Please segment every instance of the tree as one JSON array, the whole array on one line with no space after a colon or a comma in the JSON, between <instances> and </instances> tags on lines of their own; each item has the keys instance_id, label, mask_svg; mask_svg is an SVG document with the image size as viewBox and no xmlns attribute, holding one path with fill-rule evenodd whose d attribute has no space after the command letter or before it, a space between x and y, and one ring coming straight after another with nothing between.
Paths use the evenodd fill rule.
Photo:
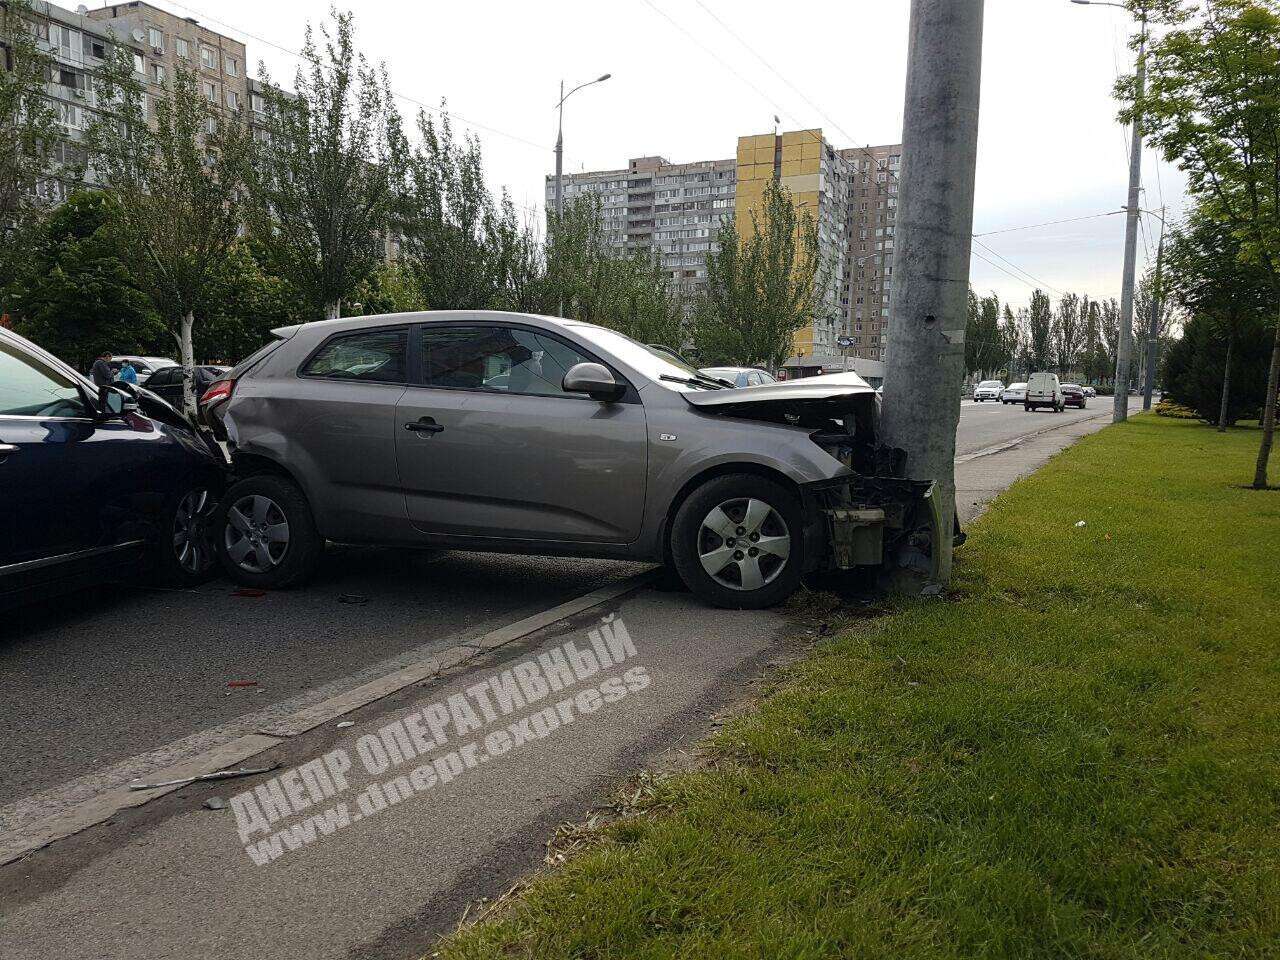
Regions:
<instances>
[{"instance_id":1,"label":"tree","mask_svg":"<svg viewBox=\"0 0 1280 960\"><path fill-rule=\"evenodd\" d=\"M1000 325L1000 336L1003 351L1008 369L1008 375L1011 382L1018 377L1020 355L1023 351L1023 331L1009 304L1004 304Z\"/></svg>"},{"instance_id":2,"label":"tree","mask_svg":"<svg viewBox=\"0 0 1280 960\"><path fill-rule=\"evenodd\" d=\"M15 285L12 302L18 314L17 331L83 371L104 351L154 353L165 340L166 331L145 294L138 287L121 252L117 205L112 195L100 192L77 192L51 214L34 238L20 279Z\"/></svg>"},{"instance_id":3,"label":"tree","mask_svg":"<svg viewBox=\"0 0 1280 960\"><path fill-rule=\"evenodd\" d=\"M1259 265L1242 260L1239 239L1229 225L1200 209L1192 213L1184 227L1173 232L1166 255L1165 284L1174 299L1194 318L1201 318L1215 326L1224 345L1218 423L1220 432L1228 427L1234 349L1248 329L1257 329L1270 300L1271 288L1270 279ZM1197 339L1187 339L1188 345L1203 342Z\"/></svg>"},{"instance_id":4,"label":"tree","mask_svg":"<svg viewBox=\"0 0 1280 960\"><path fill-rule=\"evenodd\" d=\"M55 109L45 90L53 60L40 46L35 31L36 22L28 0L11 0L0 7L0 53L5 59L0 65L0 315L9 309L6 294L21 270L34 234L48 207L47 191L41 188L52 170L56 170L55 155L60 139Z\"/></svg>"},{"instance_id":5,"label":"tree","mask_svg":"<svg viewBox=\"0 0 1280 960\"><path fill-rule=\"evenodd\" d=\"M265 271L251 243L242 240L233 244L213 280L213 292L193 338L194 353L202 362L235 363L259 348L268 338L271 329L304 321L298 310L297 298L284 280Z\"/></svg>"},{"instance_id":6,"label":"tree","mask_svg":"<svg viewBox=\"0 0 1280 960\"><path fill-rule=\"evenodd\" d=\"M680 299L670 285L655 252L643 249L623 254L614 253L603 228L599 198L582 195L564 206L561 217L551 224L541 268L543 272L534 292L541 313L554 313L562 300L565 316L615 329L643 343L658 343L677 350L685 344L684 313Z\"/></svg>"},{"instance_id":7,"label":"tree","mask_svg":"<svg viewBox=\"0 0 1280 960\"><path fill-rule=\"evenodd\" d=\"M1036 289L1032 295L1027 315L1028 345L1030 366L1035 370L1045 370L1052 364L1053 356L1052 328L1053 318L1050 299L1043 291Z\"/></svg>"},{"instance_id":8,"label":"tree","mask_svg":"<svg viewBox=\"0 0 1280 960\"><path fill-rule=\"evenodd\" d=\"M1136 85L1131 77L1118 83L1118 94L1126 104L1122 119L1139 118L1150 132L1153 144L1187 172L1189 189L1209 215L1227 222L1240 240L1242 257L1268 271L1276 301L1280 304L1280 0L1159 0L1155 12L1167 31L1150 46L1148 91L1141 102L1135 102ZM1275 325L1260 443L1253 481L1254 488L1267 487L1267 468L1274 435L1277 392L1280 388L1280 320Z\"/></svg>"},{"instance_id":9,"label":"tree","mask_svg":"<svg viewBox=\"0 0 1280 960\"><path fill-rule=\"evenodd\" d=\"M708 361L779 368L791 352L794 334L813 320L822 306L822 291L827 286L821 278L816 225L808 211L799 214L788 189L772 179L766 184L759 212L751 210L749 226L725 218L716 236L717 247L707 258L707 282L693 309L693 340L700 355Z\"/></svg>"},{"instance_id":10,"label":"tree","mask_svg":"<svg viewBox=\"0 0 1280 960\"><path fill-rule=\"evenodd\" d=\"M264 68L260 74L266 105L265 126L250 181L252 228L270 271L285 279L302 299L307 313L318 319L340 316L342 303L353 301L357 290L383 262L391 219L391 185L404 158L396 153L404 142L385 71L373 68L355 49L352 15L334 13L334 28L322 27L320 45L308 25L302 65L296 73L294 94L286 93L274 86Z\"/></svg>"},{"instance_id":11,"label":"tree","mask_svg":"<svg viewBox=\"0 0 1280 960\"><path fill-rule=\"evenodd\" d=\"M1067 293L1062 297L1053 316L1052 331L1052 343L1054 358L1061 376L1067 376L1074 367L1080 350L1083 333L1083 324L1081 318L1081 299L1077 294Z\"/></svg>"},{"instance_id":12,"label":"tree","mask_svg":"<svg viewBox=\"0 0 1280 960\"><path fill-rule=\"evenodd\" d=\"M427 309L491 309L512 301L513 273L528 262L526 247L534 241L529 232L520 227L513 204L505 193L497 203L486 186L479 140L469 136L461 145L454 140L449 114L443 112L438 126L424 111L418 119L421 146L411 149L405 143L396 148L405 158L393 190L393 230L397 237L402 271Z\"/></svg>"},{"instance_id":13,"label":"tree","mask_svg":"<svg viewBox=\"0 0 1280 960\"><path fill-rule=\"evenodd\" d=\"M1206 422L1216 423L1224 430L1239 420L1258 418L1264 402L1268 373L1270 346L1266 328L1258 314L1240 321L1230 346L1232 375L1230 392L1224 397L1222 386L1228 355L1228 342L1222 326L1206 316L1194 316L1185 324L1182 337L1166 350L1162 373L1166 394L1173 400L1194 410Z\"/></svg>"},{"instance_id":14,"label":"tree","mask_svg":"<svg viewBox=\"0 0 1280 960\"><path fill-rule=\"evenodd\" d=\"M1000 302L995 293L980 299L970 289L969 298L969 308L965 339L965 368L967 374L982 374L993 373L1005 368L1011 359L1006 339L1002 334L1000 320Z\"/></svg>"},{"instance_id":15,"label":"tree","mask_svg":"<svg viewBox=\"0 0 1280 960\"><path fill-rule=\"evenodd\" d=\"M167 86L147 89L134 77L131 57L119 50L99 74L98 101L107 107L87 134L93 165L102 184L111 192L117 210L121 252L159 319L174 337L184 371L184 407L189 416L196 412L192 381L194 358L193 332L197 316L206 316L217 307L220 278L243 222L243 199L252 141L241 116L224 115L198 92L193 74L179 68ZM151 101L153 122L148 124L146 101Z\"/></svg>"},{"instance_id":16,"label":"tree","mask_svg":"<svg viewBox=\"0 0 1280 960\"><path fill-rule=\"evenodd\" d=\"M1114 297L1102 303L1100 321L1102 336L1101 346L1104 353L1104 370L1113 375L1116 371L1121 317L1119 306ZM1114 381L1114 389L1127 391L1132 369L1132 363L1122 379Z\"/></svg>"}]
</instances>

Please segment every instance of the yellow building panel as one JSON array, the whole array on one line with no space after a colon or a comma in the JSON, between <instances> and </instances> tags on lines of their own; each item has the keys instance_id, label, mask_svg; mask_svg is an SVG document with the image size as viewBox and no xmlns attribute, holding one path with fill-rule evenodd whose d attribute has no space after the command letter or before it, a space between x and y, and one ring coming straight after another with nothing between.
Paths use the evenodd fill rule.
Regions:
<instances>
[{"instance_id":1,"label":"yellow building panel","mask_svg":"<svg viewBox=\"0 0 1280 960\"><path fill-rule=\"evenodd\" d=\"M775 143L775 135L771 134L763 134L753 135L742 138L749 142L754 147L767 147L772 148Z\"/></svg>"},{"instance_id":2,"label":"yellow building panel","mask_svg":"<svg viewBox=\"0 0 1280 960\"><path fill-rule=\"evenodd\" d=\"M804 158L809 159L818 160L821 155L821 145L819 141L811 140L802 145L802 149Z\"/></svg>"},{"instance_id":3,"label":"yellow building panel","mask_svg":"<svg viewBox=\"0 0 1280 960\"><path fill-rule=\"evenodd\" d=\"M820 128L785 132L781 135L784 146L790 143L802 144L808 142L815 142L821 140L822 132Z\"/></svg>"},{"instance_id":4,"label":"yellow building panel","mask_svg":"<svg viewBox=\"0 0 1280 960\"><path fill-rule=\"evenodd\" d=\"M762 163L773 164L775 153L773 146L768 147L757 147L754 152L755 156L754 158L756 163Z\"/></svg>"},{"instance_id":5,"label":"yellow building panel","mask_svg":"<svg viewBox=\"0 0 1280 960\"><path fill-rule=\"evenodd\" d=\"M739 164L752 162L754 159L754 147L745 141L745 138L740 138L738 143L736 156Z\"/></svg>"},{"instance_id":6,"label":"yellow building panel","mask_svg":"<svg viewBox=\"0 0 1280 960\"><path fill-rule=\"evenodd\" d=\"M784 180L801 175L803 173L802 166L803 161L796 159L791 160L783 159L781 166L781 175Z\"/></svg>"},{"instance_id":7,"label":"yellow building panel","mask_svg":"<svg viewBox=\"0 0 1280 960\"><path fill-rule=\"evenodd\" d=\"M798 160L802 159L802 152L803 148L801 144L784 144L782 148L782 158L784 162L791 160Z\"/></svg>"},{"instance_id":8,"label":"yellow building panel","mask_svg":"<svg viewBox=\"0 0 1280 960\"><path fill-rule=\"evenodd\" d=\"M816 197L819 186L819 175L815 173L786 176L782 177L782 184L796 197L807 194Z\"/></svg>"}]
</instances>

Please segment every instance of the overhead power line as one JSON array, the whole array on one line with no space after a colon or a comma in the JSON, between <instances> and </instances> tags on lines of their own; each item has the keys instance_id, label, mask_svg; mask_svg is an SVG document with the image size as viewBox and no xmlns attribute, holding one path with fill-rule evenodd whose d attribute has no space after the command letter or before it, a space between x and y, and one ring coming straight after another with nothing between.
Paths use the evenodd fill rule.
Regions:
<instances>
[{"instance_id":1,"label":"overhead power line","mask_svg":"<svg viewBox=\"0 0 1280 960\"><path fill-rule=\"evenodd\" d=\"M1108 217L1125 213L1125 209L1120 209L1096 214L1037 223L1003 228L974 234L975 239L1005 233L1029 230L1044 227Z\"/></svg>"}]
</instances>

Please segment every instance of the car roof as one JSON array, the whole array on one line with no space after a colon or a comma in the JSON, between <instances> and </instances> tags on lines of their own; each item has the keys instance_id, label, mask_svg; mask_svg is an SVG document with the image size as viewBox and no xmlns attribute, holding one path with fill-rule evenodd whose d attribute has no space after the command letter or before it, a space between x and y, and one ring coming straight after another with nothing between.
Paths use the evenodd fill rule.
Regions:
<instances>
[{"instance_id":1,"label":"car roof","mask_svg":"<svg viewBox=\"0 0 1280 960\"><path fill-rule=\"evenodd\" d=\"M443 311L419 311L372 315L315 321L276 328L270 332L275 336L286 339L303 329L324 338L333 333L403 324L454 320L464 322L520 322L556 328L584 327L591 328L599 325L543 315L505 311L473 310L447 310Z\"/></svg>"}]
</instances>

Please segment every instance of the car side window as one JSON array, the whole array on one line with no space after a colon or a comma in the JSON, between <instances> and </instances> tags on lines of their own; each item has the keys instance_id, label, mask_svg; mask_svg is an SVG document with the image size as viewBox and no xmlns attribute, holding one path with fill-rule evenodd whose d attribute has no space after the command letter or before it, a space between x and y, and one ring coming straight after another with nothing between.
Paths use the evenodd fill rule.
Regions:
<instances>
[{"instance_id":1,"label":"car side window","mask_svg":"<svg viewBox=\"0 0 1280 960\"><path fill-rule=\"evenodd\" d=\"M407 332L405 328L367 330L334 337L325 343L307 362L301 372L302 376L365 382L407 383Z\"/></svg>"},{"instance_id":2,"label":"car side window","mask_svg":"<svg viewBox=\"0 0 1280 960\"><path fill-rule=\"evenodd\" d=\"M15 345L0 339L0 415L58 418L76 418L89 416L80 391L73 380L54 367L20 349Z\"/></svg>"},{"instance_id":3,"label":"car side window","mask_svg":"<svg viewBox=\"0 0 1280 960\"><path fill-rule=\"evenodd\" d=\"M174 368L162 368L154 373L146 381L147 387L167 386L173 383L175 379L174 374Z\"/></svg>"},{"instance_id":4,"label":"car side window","mask_svg":"<svg viewBox=\"0 0 1280 960\"><path fill-rule=\"evenodd\" d=\"M558 339L520 328L504 327L444 327L428 325L421 328L420 342L427 386L457 388L543 396L570 396L581 399L581 394L568 394L562 388L563 377L572 366L590 359Z\"/></svg>"}]
</instances>

